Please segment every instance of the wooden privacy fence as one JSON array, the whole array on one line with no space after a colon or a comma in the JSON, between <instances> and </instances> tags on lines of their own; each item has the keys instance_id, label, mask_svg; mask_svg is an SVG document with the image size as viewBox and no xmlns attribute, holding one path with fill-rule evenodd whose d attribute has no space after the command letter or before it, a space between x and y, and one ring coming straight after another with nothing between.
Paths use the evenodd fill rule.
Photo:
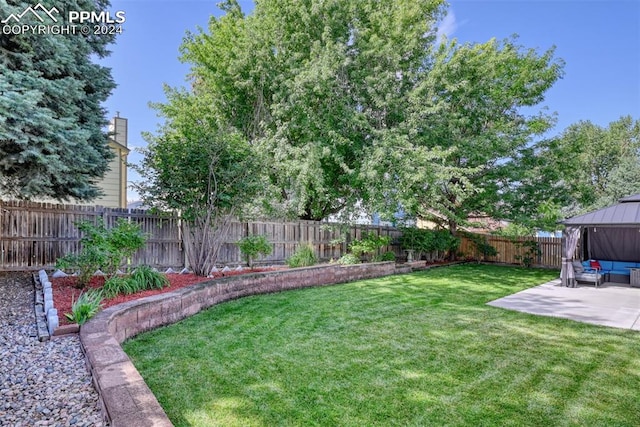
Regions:
<instances>
[{"instance_id":1,"label":"wooden privacy fence","mask_svg":"<svg viewBox=\"0 0 640 427\"><path fill-rule=\"evenodd\" d=\"M132 265L146 264L159 268L182 268L185 263L178 216L166 214L154 214L144 210L106 208L99 206L84 206L16 201L0 201L0 271L50 269L60 257L79 250L80 234L75 223L82 220L96 221L100 216L109 228L120 218L139 224L148 237L146 247L136 253L131 261ZM219 265L235 265L241 263L240 254L234 242L248 235L263 234L274 245L272 254L257 263L274 264L283 263L302 244L311 244L319 257L323 260L336 259L346 253L349 241L360 238L364 232L373 232L379 235L391 237L393 243L382 251L392 251L398 256L404 256L398 242L400 231L392 227L359 225L351 226L334 223L306 221L285 222L279 221L233 222L227 241L221 249L218 259Z\"/></svg>"},{"instance_id":2,"label":"wooden privacy fence","mask_svg":"<svg viewBox=\"0 0 640 427\"><path fill-rule=\"evenodd\" d=\"M180 268L186 265L178 218L169 214L153 214L145 210L106 208L99 206L84 206L16 201L0 201L0 271L49 269L54 267L56 260L64 255L79 251L80 234L75 224L79 220L95 221L101 217L109 228L120 218L137 223L148 237L146 246L136 253L131 261L132 266L145 264L160 268ZM239 251L234 242L248 235L265 235L273 246L272 254L256 264L281 264L302 244L310 244L322 261L337 259L347 252L348 245L352 240L361 238L363 233L372 232L378 235L391 237L392 244L381 251L393 251L399 259L406 256L398 242L401 232L394 227L363 225L348 225L328 222L263 220L246 222L233 222L226 242L222 246L218 259L218 265L236 265L242 263ZM532 239L524 238L515 241L505 237L486 235L487 242L497 249L498 255L489 257L485 261L518 264L525 248L515 243ZM533 266L561 268L561 238L534 238L543 253L534 260ZM475 246L464 236L461 240L460 252L466 256L475 256Z\"/></svg>"},{"instance_id":3,"label":"wooden privacy fence","mask_svg":"<svg viewBox=\"0 0 640 427\"><path fill-rule=\"evenodd\" d=\"M147 236L147 243L144 250L136 253L131 261L133 265L146 264L160 267L167 266L179 266L183 264L182 247L177 218L173 216L154 215L144 210L107 208L99 206L84 206L16 201L0 201L0 271L17 270L29 270L53 267L57 259L69 253L73 253L79 250L80 233L75 223L84 220L95 222L98 218L102 218L109 229L120 217L137 224Z\"/></svg>"},{"instance_id":4,"label":"wooden privacy fence","mask_svg":"<svg viewBox=\"0 0 640 427\"><path fill-rule=\"evenodd\" d=\"M533 266L540 267L546 267L561 268L562 253L561 238L551 237L542 237L512 238L490 235L483 235L486 239L488 244L494 247L498 252L496 256L487 257L485 261L512 264L520 264L520 257L524 255L527 248L521 244L528 241L534 241L538 244L541 254L534 257ZM466 256L476 256L475 246L468 237L463 237L461 240L460 252Z\"/></svg>"}]
</instances>

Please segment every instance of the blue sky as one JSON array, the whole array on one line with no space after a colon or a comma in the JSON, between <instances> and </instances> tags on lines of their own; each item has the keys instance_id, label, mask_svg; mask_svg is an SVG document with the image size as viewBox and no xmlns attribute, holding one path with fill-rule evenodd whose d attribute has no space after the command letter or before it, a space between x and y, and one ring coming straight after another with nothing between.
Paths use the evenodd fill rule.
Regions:
<instances>
[{"instance_id":1,"label":"blue sky","mask_svg":"<svg viewBox=\"0 0 640 427\"><path fill-rule=\"evenodd\" d=\"M557 134L571 124L586 119L602 127L626 114L640 120L640 1L548 0L450 0L449 14L441 25L442 32L462 42L485 42L491 38L504 39L516 34L520 45L542 51L556 45L555 56L565 60L565 76L551 88L542 104L558 114L558 122L551 134ZM147 103L164 101L163 85L184 86L189 67L178 61L179 47L187 30L196 31L198 27L206 28L209 16L222 13L216 6L219 0L112 0L112 11L123 10L126 14L123 33L111 48L112 55L101 62L112 69L112 74L118 86L104 105L110 117L118 113L129 120L129 146L133 148L145 145L141 132L156 130L160 120ZM142 156L132 151L128 161L137 163ZM239 1L244 11L251 10L252 1ZM129 201L137 200L137 195L130 190ZM138 180L138 176L130 171L130 180Z\"/></svg>"}]
</instances>

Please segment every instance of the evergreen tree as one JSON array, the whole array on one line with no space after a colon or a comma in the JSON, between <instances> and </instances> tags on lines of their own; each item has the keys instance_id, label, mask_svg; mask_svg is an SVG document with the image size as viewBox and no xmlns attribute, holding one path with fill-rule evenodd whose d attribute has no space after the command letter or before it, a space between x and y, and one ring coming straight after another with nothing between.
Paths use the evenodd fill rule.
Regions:
<instances>
[{"instance_id":1,"label":"evergreen tree","mask_svg":"<svg viewBox=\"0 0 640 427\"><path fill-rule=\"evenodd\" d=\"M100 104L106 100L115 85L109 69L92 62L92 56L101 58L109 54L106 48L114 39L115 35L46 34L24 31L19 34L7 34L4 30L0 35L0 195L26 199L40 197L50 197L61 201L71 199L90 200L101 194L95 185L108 169L108 163L112 156L107 144L107 135L103 130L106 112ZM46 24L65 26L69 10L100 12L107 9L110 2L103 0L87 0L61 1L39 1L46 8L57 7L57 20ZM34 3L27 1L0 1L0 19L4 20L12 14L20 14ZM43 24L31 15L21 17L21 23Z\"/></svg>"}]
</instances>

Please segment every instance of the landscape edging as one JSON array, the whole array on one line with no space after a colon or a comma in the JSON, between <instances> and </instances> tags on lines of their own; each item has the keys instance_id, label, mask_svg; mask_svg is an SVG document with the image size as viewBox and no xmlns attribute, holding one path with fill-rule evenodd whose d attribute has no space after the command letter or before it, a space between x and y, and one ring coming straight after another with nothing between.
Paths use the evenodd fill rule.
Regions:
<instances>
[{"instance_id":1,"label":"landscape edging","mask_svg":"<svg viewBox=\"0 0 640 427\"><path fill-rule=\"evenodd\" d=\"M80 328L80 339L88 368L92 376L94 385L99 395L104 418L113 427L123 426L158 427L172 426L171 422L153 394L121 346L122 342L140 333L176 322L219 303L247 296L317 286L330 285L391 275L397 271L394 261L384 262L342 266L333 264L226 277L203 282L170 292L127 302L105 309Z\"/></svg>"}]
</instances>

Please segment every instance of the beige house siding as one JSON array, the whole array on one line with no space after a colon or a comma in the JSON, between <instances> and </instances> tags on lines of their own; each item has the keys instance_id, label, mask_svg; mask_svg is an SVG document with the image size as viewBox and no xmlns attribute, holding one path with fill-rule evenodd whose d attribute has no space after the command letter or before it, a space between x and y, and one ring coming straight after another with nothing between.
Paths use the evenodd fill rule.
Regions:
<instances>
[{"instance_id":1,"label":"beige house siding","mask_svg":"<svg viewBox=\"0 0 640 427\"><path fill-rule=\"evenodd\" d=\"M112 208L127 208L127 158L130 151L127 146L128 136L128 122L126 118L119 117L119 114L111 120L109 125L110 141L107 143L116 156L109 162L109 169L105 174L102 180L97 183L97 185L105 195L90 202L80 201L73 199L62 204L83 205L97 205ZM55 200L46 198L36 199L30 201L49 203L61 203Z\"/></svg>"},{"instance_id":2,"label":"beige house siding","mask_svg":"<svg viewBox=\"0 0 640 427\"><path fill-rule=\"evenodd\" d=\"M105 194L104 196L96 199L92 204L100 205L110 207L127 208L127 190L126 186L127 180L127 158L129 151L125 146L110 141L109 144L115 155L109 165L109 170L98 184Z\"/></svg>"}]
</instances>

